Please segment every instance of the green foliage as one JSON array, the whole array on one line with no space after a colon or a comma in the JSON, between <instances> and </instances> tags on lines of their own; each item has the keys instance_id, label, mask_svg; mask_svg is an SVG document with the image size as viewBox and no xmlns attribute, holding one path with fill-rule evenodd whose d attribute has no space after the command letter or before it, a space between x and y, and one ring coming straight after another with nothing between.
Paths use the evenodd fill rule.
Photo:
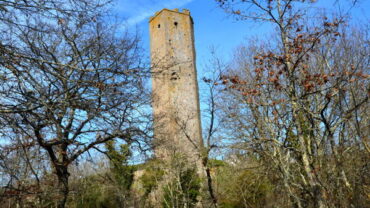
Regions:
<instances>
[{"instance_id":1,"label":"green foliage","mask_svg":"<svg viewBox=\"0 0 370 208\"><path fill-rule=\"evenodd\" d=\"M201 180L194 167L190 167L183 156L175 154L170 161L164 161L156 159L152 159L148 161L142 166L143 174L140 178L140 183L143 190L143 197L147 198L150 193L152 193L159 197L160 200L156 201L152 201L149 199L148 203L153 205L155 207L175 208L179 207L190 208L195 206L201 193Z\"/></svg>"},{"instance_id":2,"label":"green foliage","mask_svg":"<svg viewBox=\"0 0 370 208\"><path fill-rule=\"evenodd\" d=\"M118 201L113 197L114 195L113 190L109 189L108 184L105 184L101 179L96 176L91 176L84 179L78 182L79 187L80 186L76 196L70 197L72 198L72 202L69 207L84 208L102 208L107 207L112 208L116 208L120 207Z\"/></svg>"},{"instance_id":3,"label":"green foliage","mask_svg":"<svg viewBox=\"0 0 370 208\"><path fill-rule=\"evenodd\" d=\"M130 203L130 191L133 180L134 172L136 167L128 164L131 153L128 145L124 144L120 145L118 150L114 141L110 141L105 144L107 150L106 154L109 159L110 168L101 174L87 176L79 180L72 182L70 186L74 189L76 194L72 196L68 207L85 208L104 208L102 207L116 208L127 207Z\"/></svg>"},{"instance_id":4,"label":"green foliage","mask_svg":"<svg viewBox=\"0 0 370 208\"><path fill-rule=\"evenodd\" d=\"M107 153L106 153L110 160L111 170L110 170L116 182L123 191L129 191L131 186L133 182L133 177L135 169L135 167L128 164L128 161L131 156L131 152L129 148L129 145L125 144L121 144L119 150L116 149L114 141L110 141L106 143Z\"/></svg>"},{"instance_id":5,"label":"green foliage","mask_svg":"<svg viewBox=\"0 0 370 208\"><path fill-rule=\"evenodd\" d=\"M222 167L228 164L224 161L215 159L209 159L208 162L208 166L212 168Z\"/></svg>"},{"instance_id":6,"label":"green foliage","mask_svg":"<svg viewBox=\"0 0 370 208\"><path fill-rule=\"evenodd\" d=\"M180 172L178 176L171 181L168 185L164 187L164 199L162 205L166 208L174 208L187 207L185 208L195 207L197 202L197 198L200 194L200 184L201 182L199 177L194 169L187 169Z\"/></svg>"},{"instance_id":7,"label":"green foliage","mask_svg":"<svg viewBox=\"0 0 370 208\"><path fill-rule=\"evenodd\" d=\"M244 169L231 165L226 165L216 169L215 174L216 188L219 201L220 208L232 208L255 207L266 207L270 196L273 190L273 186L272 185L264 174L260 170L256 169Z\"/></svg>"},{"instance_id":8,"label":"green foliage","mask_svg":"<svg viewBox=\"0 0 370 208\"><path fill-rule=\"evenodd\" d=\"M144 167L143 168L145 171L141 178L140 179L141 182L144 190L144 195L146 196L156 188L158 184L158 182L162 180L164 174L164 170L161 168L162 164L161 161L154 159L147 161Z\"/></svg>"}]
</instances>

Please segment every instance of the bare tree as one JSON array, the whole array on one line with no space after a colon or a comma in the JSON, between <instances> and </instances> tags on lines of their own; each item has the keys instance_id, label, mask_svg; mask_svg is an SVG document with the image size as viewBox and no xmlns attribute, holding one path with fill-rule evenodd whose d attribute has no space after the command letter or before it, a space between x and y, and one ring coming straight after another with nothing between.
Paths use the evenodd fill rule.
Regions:
<instances>
[{"instance_id":1,"label":"bare tree","mask_svg":"<svg viewBox=\"0 0 370 208\"><path fill-rule=\"evenodd\" d=\"M143 84L147 71L142 68L142 58L138 37L120 29L108 17L103 15L104 7L97 1L51 1L1 1L1 23L2 33L0 65L1 86L0 91L0 120L3 127L2 132L2 139L7 140L1 146L13 145L18 135L25 135L29 140L29 144L39 146L48 157L58 179L58 189L60 193L58 200L58 207L64 207L69 192L68 183L69 174L68 167L82 155L92 149L96 149L101 144L114 139L122 139L129 144L135 142L141 146L140 140L148 135L149 121L143 108L148 102Z\"/></svg>"},{"instance_id":2,"label":"bare tree","mask_svg":"<svg viewBox=\"0 0 370 208\"><path fill-rule=\"evenodd\" d=\"M362 157L369 153L367 137L359 132L368 132L368 91L369 87L367 69L369 65L369 52L367 34L349 30L344 26L342 17L333 18L323 17L318 21L305 22L304 16L307 12L304 7L295 5L298 1L288 0L252 1L218 1L220 6L243 21L249 19L270 22L277 27L276 42L262 46L256 45L241 48L236 55L234 70L230 70L220 81L223 86L225 102L224 115L229 118L228 127L239 143L235 147L242 149L250 154L255 154L265 164L266 170L271 171L271 177L278 174L281 187L288 195L293 206L303 207L361 206L361 201L345 197L350 193L364 197L363 185L357 184L357 190L363 190L355 194L354 183L363 174L365 163L360 163ZM346 163L350 160L356 160L362 165ZM314 1L300 1L298 2L310 4ZM355 156L352 151L361 152Z\"/></svg>"},{"instance_id":3,"label":"bare tree","mask_svg":"<svg viewBox=\"0 0 370 208\"><path fill-rule=\"evenodd\" d=\"M202 97L206 99L202 101L206 106L202 113L204 124L203 123L204 145L200 153L202 158L202 164L204 168L205 172L206 182L209 196L211 200L213 207L219 207L218 198L215 189L214 179L214 174L212 174L212 165L210 161L213 159L212 154L218 151L222 151L223 147L225 146L222 135L219 134L223 120L219 115L221 110L219 103L223 101L222 97L223 95L220 91L219 86L220 88L219 81L220 79L227 70L227 64L219 57L215 48L211 48L211 53L212 57L209 61L203 68L210 69L211 74L207 76L203 77L203 82L204 90L203 94L208 95Z\"/></svg>"}]
</instances>

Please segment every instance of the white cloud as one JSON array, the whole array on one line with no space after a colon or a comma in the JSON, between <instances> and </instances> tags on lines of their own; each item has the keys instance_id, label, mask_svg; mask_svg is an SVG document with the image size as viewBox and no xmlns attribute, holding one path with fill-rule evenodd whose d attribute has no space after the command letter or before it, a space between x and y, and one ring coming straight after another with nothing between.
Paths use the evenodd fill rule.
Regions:
<instances>
[{"instance_id":1,"label":"white cloud","mask_svg":"<svg viewBox=\"0 0 370 208\"><path fill-rule=\"evenodd\" d=\"M155 12L165 8L173 9L174 8L181 7L189 3L194 0L121 0L117 5L116 10L127 18L127 24L129 25L133 25L137 24L153 15L154 15Z\"/></svg>"}]
</instances>

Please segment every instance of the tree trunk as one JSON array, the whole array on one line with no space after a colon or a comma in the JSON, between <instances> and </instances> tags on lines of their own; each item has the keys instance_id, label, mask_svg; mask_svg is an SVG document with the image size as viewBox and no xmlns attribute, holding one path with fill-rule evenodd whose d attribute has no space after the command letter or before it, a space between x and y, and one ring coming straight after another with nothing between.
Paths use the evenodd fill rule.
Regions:
<instances>
[{"instance_id":1,"label":"tree trunk","mask_svg":"<svg viewBox=\"0 0 370 208\"><path fill-rule=\"evenodd\" d=\"M56 170L58 178L58 194L57 207L60 208L65 208L65 206L69 192L69 186L68 182L69 178L68 168L66 166L62 166L60 165L56 167Z\"/></svg>"},{"instance_id":2,"label":"tree trunk","mask_svg":"<svg viewBox=\"0 0 370 208\"><path fill-rule=\"evenodd\" d=\"M212 177L211 175L210 168L206 167L206 173L208 185L208 190L214 206L216 208L218 207L217 199L214 193L212 181Z\"/></svg>"},{"instance_id":3,"label":"tree trunk","mask_svg":"<svg viewBox=\"0 0 370 208\"><path fill-rule=\"evenodd\" d=\"M313 196L314 207L320 208L324 208L328 207L325 204L324 199L324 195L322 186L319 183L314 173L313 174L314 170L311 167L311 165L308 158L309 157L307 152L304 146L306 144L303 140L302 136L299 136L301 146L301 158L304 172L308 178L308 180L307 180L311 194L312 198Z\"/></svg>"}]
</instances>

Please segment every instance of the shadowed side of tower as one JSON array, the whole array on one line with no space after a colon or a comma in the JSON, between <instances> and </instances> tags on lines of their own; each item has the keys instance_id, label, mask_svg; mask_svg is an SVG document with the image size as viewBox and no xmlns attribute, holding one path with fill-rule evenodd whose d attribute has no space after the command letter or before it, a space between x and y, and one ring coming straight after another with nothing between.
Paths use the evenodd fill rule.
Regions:
<instances>
[{"instance_id":1,"label":"shadowed side of tower","mask_svg":"<svg viewBox=\"0 0 370 208\"><path fill-rule=\"evenodd\" d=\"M200 165L200 150L203 146L201 130L199 99L198 91L197 74L195 64L195 51L194 46L193 23L189 10L183 10L183 11L163 9L150 19L150 45L151 51L152 73L153 106L155 127L154 130L155 138L154 145L156 158L165 159L176 154L184 155L189 162Z\"/></svg>"}]
</instances>

